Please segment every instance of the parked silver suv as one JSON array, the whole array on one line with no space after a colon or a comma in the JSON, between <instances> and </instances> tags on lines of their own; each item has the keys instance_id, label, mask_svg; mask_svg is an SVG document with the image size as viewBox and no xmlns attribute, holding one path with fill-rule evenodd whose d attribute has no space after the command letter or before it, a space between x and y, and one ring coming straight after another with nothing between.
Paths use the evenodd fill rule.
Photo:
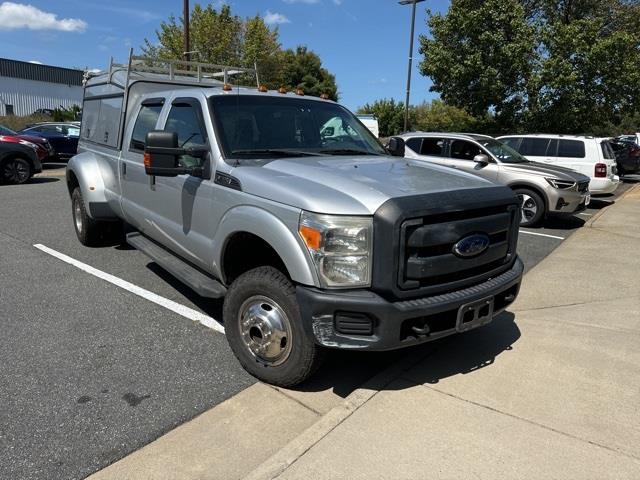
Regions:
<instances>
[{"instance_id":1,"label":"parked silver suv","mask_svg":"<svg viewBox=\"0 0 640 480\"><path fill-rule=\"evenodd\" d=\"M68 164L67 182L77 236L84 245L100 245L108 232L126 221L132 231L126 240L203 297L224 298L223 321L229 344L244 368L264 382L291 386L307 378L318 366L325 347L359 350L387 350L413 345L486 324L516 299L524 266L516 255L519 215L518 199L511 190L469 174L402 158L402 142L393 141L397 158L391 157L352 113L332 101L291 93L231 87L226 79L235 69L195 63L170 64L167 75L158 74L159 65L133 57L127 65L112 65L107 73L90 79L86 85L79 152ZM323 128L329 123L341 128Z\"/></svg>"},{"instance_id":2,"label":"parked silver suv","mask_svg":"<svg viewBox=\"0 0 640 480\"><path fill-rule=\"evenodd\" d=\"M504 184L512 188L521 200L521 226L531 226L536 224L548 213L574 213L584 209L590 200L589 187L589 177L563 167L531 162L510 147L488 136L475 134L429 133L415 132L402 135L407 147L405 157L423 160L475 174L494 182Z\"/></svg>"}]
</instances>

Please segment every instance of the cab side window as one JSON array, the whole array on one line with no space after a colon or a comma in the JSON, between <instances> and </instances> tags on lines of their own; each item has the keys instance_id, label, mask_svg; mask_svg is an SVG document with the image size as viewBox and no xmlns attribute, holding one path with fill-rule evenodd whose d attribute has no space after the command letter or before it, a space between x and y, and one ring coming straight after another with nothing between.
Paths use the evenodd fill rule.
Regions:
<instances>
[{"instance_id":1,"label":"cab side window","mask_svg":"<svg viewBox=\"0 0 640 480\"><path fill-rule=\"evenodd\" d=\"M461 140L456 140L451 143L451 158L464 160L468 160L472 161L476 155L482 154L484 153L479 146L467 141Z\"/></svg>"},{"instance_id":2,"label":"cab side window","mask_svg":"<svg viewBox=\"0 0 640 480\"><path fill-rule=\"evenodd\" d=\"M183 102L174 102L169 113L164 130L178 133L178 146L182 148L197 147L206 145L207 141L207 136L202 119L202 110L196 100ZM187 167L192 167L202 165L202 159L187 155L183 155L180 160L181 165Z\"/></svg>"},{"instance_id":3,"label":"cab side window","mask_svg":"<svg viewBox=\"0 0 640 480\"><path fill-rule=\"evenodd\" d=\"M141 108L135 123L131 139L130 146L131 150L143 151L145 147L145 139L148 132L156 129L156 125L162 108L162 103L157 103L155 104L143 104Z\"/></svg>"}]
</instances>

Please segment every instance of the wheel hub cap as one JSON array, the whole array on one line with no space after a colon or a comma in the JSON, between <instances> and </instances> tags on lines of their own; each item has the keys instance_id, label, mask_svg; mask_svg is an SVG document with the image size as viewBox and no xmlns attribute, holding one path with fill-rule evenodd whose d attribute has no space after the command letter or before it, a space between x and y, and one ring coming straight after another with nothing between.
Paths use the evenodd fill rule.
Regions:
<instances>
[{"instance_id":1,"label":"wheel hub cap","mask_svg":"<svg viewBox=\"0 0 640 480\"><path fill-rule=\"evenodd\" d=\"M254 296L245 301L239 311L240 331L243 340L250 353L260 362L270 365L279 365L287 359L291 350L291 329L289 319L282 309L273 300L263 296Z\"/></svg>"},{"instance_id":2,"label":"wheel hub cap","mask_svg":"<svg viewBox=\"0 0 640 480\"><path fill-rule=\"evenodd\" d=\"M77 231L80 232L82 231L82 215L80 202L76 200L73 206L74 220Z\"/></svg>"},{"instance_id":3,"label":"wheel hub cap","mask_svg":"<svg viewBox=\"0 0 640 480\"><path fill-rule=\"evenodd\" d=\"M4 171L5 178L14 183L23 183L27 179L29 174L28 169L22 162L11 161L6 164Z\"/></svg>"},{"instance_id":4,"label":"wheel hub cap","mask_svg":"<svg viewBox=\"0 0 640 480\"><path fill-rule=\"evenodd\" d=\"M529 221L534 218L537 213L538 207L534 199L530 196L526 194L520 194L518 196L521 202L521 221Z\"/></svg>"}]
</instances>

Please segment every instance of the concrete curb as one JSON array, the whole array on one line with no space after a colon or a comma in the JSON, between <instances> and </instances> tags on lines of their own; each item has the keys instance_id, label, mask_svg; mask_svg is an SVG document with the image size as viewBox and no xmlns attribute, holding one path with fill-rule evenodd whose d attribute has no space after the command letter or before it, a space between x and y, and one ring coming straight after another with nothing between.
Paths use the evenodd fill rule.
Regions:
<instances>
[{"instance_id":1,"label":"concrete curb","mask_svg":"<svg viewBox=\"0 0 640 480\"><path fill-rule=\"evenodd\" d=\"M382 372L367 381L361 386L348 395L342 403L331 410L310 427L247 475L243 480L270 480L276 478L333 430L374 397L383 389L397 378L433 353L434 349L427 352L422 349L416 349Z\"/></svg>"}]
</instances>

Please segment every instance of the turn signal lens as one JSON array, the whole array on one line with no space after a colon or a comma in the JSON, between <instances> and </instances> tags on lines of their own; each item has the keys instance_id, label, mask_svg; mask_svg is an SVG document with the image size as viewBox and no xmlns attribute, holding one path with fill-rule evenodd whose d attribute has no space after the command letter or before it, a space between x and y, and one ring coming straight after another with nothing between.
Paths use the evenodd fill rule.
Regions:
<instances>
[{"instance_id":1,"label":"turn signal lens","mask_svg":"<svg viewBox=\"0 0 640 480\"><path fill-rule=\"evenodd\" d=\"M145 152L143 157L144 165L145 168L151 168L151 154L147 152Z\"/></svg>"},{"instance_id":2,"label":"turn signal lens","mask_svg":"<svg viewBox=\"0 0 640 480\"><path fill-rule=\"evenodd\" d=\"M258 89L259 92L268 92L268 90L266 86L264 85L260 85Z\"/></svg>"},{"instance_id":3,"label":"turn signal lens","mask_svg":"<svg viewBox=\"0 0 640 480\"><path fill-rule=\"evenodd\" d=\"M299 225L299 232L308 248L315 250L319 250L321 246L322 237L322 233L320 231L306 225Z\"/></svg>"},{"instance_id":4,"label":"turn signal lens","mask_svg":"<svg viewBox=\"0 0 640 480\"><path fill-rule=\"evenodd\" d=\"M324 100L328 100L329 99L329 95L325 93L321 94L320 98Z\"/></svg>"},{"instance_id":5,"label":"turn signal lens","mask_svg":"<svg viewBox=\"0 0 640 480\"><path fill-rule=\"evenodd\" d=\"M303 90L299 88L296 90L296 94L300 96L304 96L305 95Z\"/></svg>"},{"instance_id":6,"label":"turn signal lens","mask_svg":"<svg viewBox=\"0 0 640 480\"><path fill-rule=\"evenodd\" d=\"M223 90L226 91L231 91L233 89L231 85L225 83L223 86Z\"/></svg>"},{"instance_id":7,"label":"turn signal lens","mask_svg":"<svg viewBox=\"0 0 640 480\"><path fill-rule=\"evenodd\" d=\"M280 92L278 93L284 94L288 93L287 89L284 87L280 87L278 91Z\"/></svg>"}]
</instances>

